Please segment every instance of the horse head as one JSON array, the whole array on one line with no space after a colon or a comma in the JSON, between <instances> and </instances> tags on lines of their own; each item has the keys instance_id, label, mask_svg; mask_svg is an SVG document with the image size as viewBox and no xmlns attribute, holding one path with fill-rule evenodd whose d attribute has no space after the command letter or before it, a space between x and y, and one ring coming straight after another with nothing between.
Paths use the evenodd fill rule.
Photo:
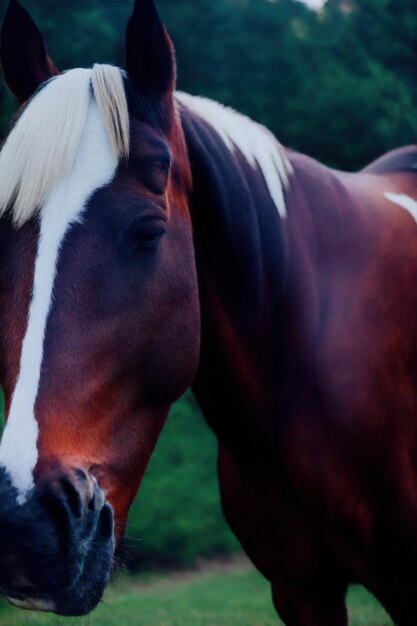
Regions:
<instances>
[{"instance_id":1,"label":"horse head","mask_svg":"<svg viewBox=\"0 0 417 626\"><path fill-rule=\"evenodd\" d=\"M200 317L190 214L188 208L191 179L187 151L178 112L174 102L175 62L172 44L150 0L137 0L126 31L126 69L101 65L59 73L47 53L42 36L25 9L15 0L11 0L3 27L1 52L5 79L22 106L0 155L0 382L4 390L7 422L0 447L0 592L19 606L72 615L88 613L102 597L129 511L170 406L190 384L197 367L199 353Z\"/></svg>"}]
</instances>

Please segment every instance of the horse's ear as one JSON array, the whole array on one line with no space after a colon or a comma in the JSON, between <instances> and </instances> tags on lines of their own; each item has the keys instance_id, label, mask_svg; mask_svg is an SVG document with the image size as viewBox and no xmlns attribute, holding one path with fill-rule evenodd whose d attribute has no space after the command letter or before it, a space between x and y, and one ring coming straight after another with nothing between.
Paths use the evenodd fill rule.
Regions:
<instances>
[{"instance_id":1,"label":"horse's ear","mask_svg":"<svg viewBox=\"0 0 417 626\"><path fill-rule=\"evenodd\" d=\"M3 25L1 36L1 60L6 82L9 88L21 104L30 98L41 84L53 76L59 73L47 53L46 47L41 33L27 11L20 4L17 0L10 0Z\"/></svg>"},{"instance_id":2,"label":"horse's ear","mask_svg":"<svg viewBox=\"0 0 417 626\"><path fill-rule=\"evenodd\" d=\"M135 0L133 13L128 23L126 35L126 69L130 76L135 80L136 84L144 94L155 97L161 97L174 90L176 74L174 48L171 40L157 13L153 0Z\"/></svg>"}]
</instances>

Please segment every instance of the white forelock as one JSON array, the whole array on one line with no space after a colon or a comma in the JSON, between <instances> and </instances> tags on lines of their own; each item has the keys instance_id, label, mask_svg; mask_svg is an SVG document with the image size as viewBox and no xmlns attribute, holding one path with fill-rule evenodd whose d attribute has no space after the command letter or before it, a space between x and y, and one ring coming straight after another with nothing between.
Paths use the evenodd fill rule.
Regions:
<instances>
[{"instance_id":1,"label":"white forelock","mask_svg":"<svg viewBox=\"0 0 417 626\"><path fill-rule=\"evenodd\" d=\"M90 102L94 96L99 107L117 159L127 158L129 150L129 116L121 69L107 65L96 65L91 69L74 69L50 80L30 101L10 133L0 153L0 215L11 209L14 224L21 226L41 208L52 190L72 169L76 160L86 122Z\"/></svg>"}]
</instances>

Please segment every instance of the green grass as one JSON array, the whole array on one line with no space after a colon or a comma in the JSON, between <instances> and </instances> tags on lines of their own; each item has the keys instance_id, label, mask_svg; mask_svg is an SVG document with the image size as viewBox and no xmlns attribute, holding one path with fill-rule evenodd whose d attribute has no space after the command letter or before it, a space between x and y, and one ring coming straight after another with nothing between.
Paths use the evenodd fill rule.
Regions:
<instances>
[{"instance_id":1,"label":"green grass","mask_svg":"<svg viewBox=\"0 0 417 626\"><path fill-rule=\"evenodd\" d=\"M0 626L206 626L278 626L282 624L277 618L271 602L269 587L266 581L246 563L240 563L226 569L209 567L206 571L160 577L136 578L132 577L120 580L107 594L105 601L89 618L65 619L47 615L23 612L4 604L0 605ZM391 621L373 597L360 587L353 587L349 593L348 601L351 626L393 626Z\"/></svg>"}]
</instances>

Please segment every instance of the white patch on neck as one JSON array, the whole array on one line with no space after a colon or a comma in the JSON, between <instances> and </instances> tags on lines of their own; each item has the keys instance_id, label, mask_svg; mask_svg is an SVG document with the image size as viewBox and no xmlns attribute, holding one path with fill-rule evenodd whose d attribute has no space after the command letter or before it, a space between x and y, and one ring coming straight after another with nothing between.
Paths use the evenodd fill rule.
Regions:
<instances>
[{"instance_id":1,"label":"white patch on neck","mask_svg":"<svg viewBox=\"0 0 417 626\"><path fill-rule=\"evenodd\" d=\"M293 172L291 165L285 154L282 146L275 137L268 129L230 108L225 107L219 103L205 98L192 96L182 92L177 92L176 96L179 102L196 114L214 128L232 154L236 148L241 152L249 164L255 169L259 167L264 177L270 194L282 219L286 218L287 214L283 190L289 186L289 177Z\"/></svg>"},{"instance_id":2,"label":"white patch on neck","mask_svg":"<svg viewBox=\"0 0 417 626\"><path fill-rule=\"evenodd\" d=\"M117 159L112 149L109 136L95 100L91 99L84 131L74 167L53 189L40 213L40 233L35 268L32 300L29 311L27 328L22 346L19 373L12 399L8 419L0 445L0 465L6 469L18 494L18 501L20 505L26 501L27 493L34 487L33 474L38 458L37 444L39 431L38 423L35 416L35 407L41 374L46 327L53 300L53 291L60 251L66 235L72 224L80 222L82 213L89 198L94 191L110 182L114 175L117 167Z\"/></svg>"},{"instance_id":3,"label":"white patch on neck","mask_svg":"<svg viewBox=\"0 0 417 626\"><path fill-rule=\"evenodd\" d=\"M410 197L406 195L400 195L392 193L386 192L385 197L392 202L400 206L408 211L417 223L417 201Z\"/></svg>"}]
</instances>

